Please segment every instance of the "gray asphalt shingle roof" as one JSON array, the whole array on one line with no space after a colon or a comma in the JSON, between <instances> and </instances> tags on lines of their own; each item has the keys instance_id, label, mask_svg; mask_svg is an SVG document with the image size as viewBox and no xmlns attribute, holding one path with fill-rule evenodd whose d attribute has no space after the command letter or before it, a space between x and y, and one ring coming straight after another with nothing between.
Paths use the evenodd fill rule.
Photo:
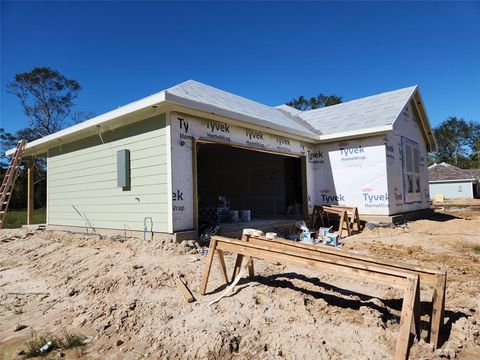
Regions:
<instances>
[{"instance_id":1,"label":"gray asphalt shingle roof","mask_svg":"<svg viewBox=\"0 0 480 360\"><path fill-rule=\"evenodd\" d=\"M193 80L189 80L166 90L165 91L168 101L168 94L173 95L178 98L194 102L203 106L208 105L214 108L223 110L248 117L258 119L268 123L274 128L280 126L284 128L297 131L301 130L305 135L316 139L317 135L305 124L286 113L280 111L272 107L216 88L203 84Z\"/></svg>"},{"instance_id":2,"label":"gray asphalt shingle roof","mask_svg":"<svg viewBox=\"0 0 480 360\"><path fill-rule=\"evenodd\" d=\"M473 175L469 169L461 169L452 165L443 162L439 164L430 165L428 169L429 181L456 180L469 180L475 177Z\"/></svg>"},{"instance_id":3,"label":"gray asphalt shingle roof","mask_svg":"<svg viewBox=\"0 0 480 360\"><path fill-rule=\"evenodd\" d=\"M91 129L105 125L129 114L166 102L217 115L231 118L241 122L279 131L316 141L323 140L322 136L332 138L345 136L346 131L349 136L364 135L370 132L387 131L392 128L379 128L383 125L392 125L416 90L416 86L372 96L324 108L302 112L286 105L273 107L191 80L189 80L150 96L131 103L27 144L26 151L31 155L45 152L53 142L58 145L60 141L65 142L91 135ZM15 149L10 149L6 155L11 155Z\"/></svg>"},{"instance_id":4,"label":"gray asphalt shingle roof","mask_svg":"<svg viewBox=\"0 0 480 360\"><path fill-rule=\"evenodd\" d=\"M388 92L318 109L303 112L297 115L323 134L332 134L371 128L393 124L417 88L417 86L410 87Z\"/></svg>"}]
</instances>

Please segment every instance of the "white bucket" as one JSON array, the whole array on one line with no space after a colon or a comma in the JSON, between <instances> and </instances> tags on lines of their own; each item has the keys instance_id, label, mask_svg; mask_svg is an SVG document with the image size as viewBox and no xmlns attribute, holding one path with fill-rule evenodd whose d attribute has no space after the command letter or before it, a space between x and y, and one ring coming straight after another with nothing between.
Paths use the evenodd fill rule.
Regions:
<instances>
[{"instance_id":1,"label":"white bucket","mask_svg":"<svg viewBox=\"0 0 480 360\"><path fill-rule=\"evenodd\" d=\"M244 235L255 236L257 237L262 236L264 235L263 231L254 229L250 229L246 228L245 230L244 228L242 234Z\"/></svg>"},{"instance_id":2,"label":"white bucket","mask_svg":"<svg viewBox=\"0 0 480 360\"><path fill-rule=\"evenodd\" d=\"M245 235L253 235L253 232L257 230L253 229L246 228L245 230L244 228L242 234Z\"/></svg>"},{"instance_id":3,"label":"white bucket","mask_svg":"<svg viewBox=\"0 0 480 360\"><path fill-rule=\"evenodd\" d=\"M254 230L252 235L257 237L262 236L264 235L263 231L259 230Z\"/></svg>"},{"instance_id":4,"label":"white bucket","mask_svg":"<svg viewBox=\"0 0 480 360\"><path fill-rule=\"evenodd\" d=\"M243 222L247 222L251 221L251 210L241 210L240 213L240 221Z\"/></svg>"},{"instance_id":5,"label":"white bucket","mask_svg":"<svg viewBox=\"0 0 480 360\"><path fill-rule=\"evenodd\" d=\"M273 239L277 238L277 233L271 232L267 232L265 235L267 239Z\"/></svg>"}]
</instances>

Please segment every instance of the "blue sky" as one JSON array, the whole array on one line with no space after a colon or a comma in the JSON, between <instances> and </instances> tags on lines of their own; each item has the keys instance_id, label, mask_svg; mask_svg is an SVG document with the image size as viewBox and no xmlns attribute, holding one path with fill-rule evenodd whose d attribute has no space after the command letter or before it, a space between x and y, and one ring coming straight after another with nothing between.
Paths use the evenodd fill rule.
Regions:
<instances>
[{"instance_id":1,"label":"blue sky","mask_svg":"<svg viewBox=\"0 0 480 360\"><path fill-rule=\"evenodd\" d=\"M1 58L0 73L1 99L0 126L11 132L27 125L17 99L5 91L6 83L13 79L15 73L29 71L35 66L48 66L79 82L82 87L75 110L93 111L99 114L189 79L193 79L271 105L278 105L300 95L313 96L320 92L340 95L349 100L416 84L420 86L430 119L434 126L449 116L457 116L480 122L480 3L456 2L406 2L402 3L316 2L207 3L117 2L1 2Z\"/></svg>"}]
</instances>

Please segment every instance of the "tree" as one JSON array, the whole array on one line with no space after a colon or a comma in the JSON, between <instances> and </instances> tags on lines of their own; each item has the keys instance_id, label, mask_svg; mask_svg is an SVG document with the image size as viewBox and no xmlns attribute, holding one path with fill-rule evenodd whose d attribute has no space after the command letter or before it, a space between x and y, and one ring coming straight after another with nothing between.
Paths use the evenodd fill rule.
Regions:
<instances>
[{"instance_id":1,"label":"tree","mask_svg":"<svg viewBox=\"0 0 480 360\"><path fill-rule=\"evenodd\" d=\"M19 99L26 117L29 121L29 126L12 133L5 132L4 129L0 129L0 149L2 153L0 157L0 174L2 178L9 160L3 156L6 150L13 148L20 139L25 139L29 142L60 130L71 123L77 123L87 118L95 116L92 112L73 111L74 102L81 87L77 81L68 79L59 72L48 67L35 67L32 71L16 74L13 81L7 84L8 91ZM44 160L36 159L36 170L35 207L44 207L46 202L46 165ZM14 209L26 208L26 194L25 189L27 180L25 167L21 167L12 196L10 207Z\"/></svg>"},{"instance_id":2,"label":"tree","mask_svg":"<svg viewBox=\"0 0 480 360\"><path fill-rule=\"evenodd\" d=\"M321 93L316 97L312 97L309 99L307 99L303 96L298 97L293 99L285 105L290 106L299 110L304 111L315 109L338 104L342 102L343 97L334 95L326 95Z\"/></svg>"},{"instance_id":3,"label":"tree","mask_svg":"<svg viewBox=\"0 0 480 360\"><path fill-rule=\"evenodd\" d=\"M8 91L13 94L19 99L25 114L29 121L29 128L40 137L56 132L62 129L66 120L70 114L74 105L74 101L81 86L74 80L68 79L57 71L47 67L35 67L32 71L23 73L16 74L14 80L7 84Z\"/></svg>"},{"instance_id":4,"label":"tree","mask_svg":"<svg viewBox=\"0 0 480 360\"><path fill-rule=\"evenodd\" d=\"M453 163L460 167L466 168L472 166L475 156L475 152L480 148L480 123L468 122L463 119L455 117L450 117L434 129L434 132L438 147L438 151L433 153L433 157L436 162L442 162Z\"/></svg>"}]
</instances>

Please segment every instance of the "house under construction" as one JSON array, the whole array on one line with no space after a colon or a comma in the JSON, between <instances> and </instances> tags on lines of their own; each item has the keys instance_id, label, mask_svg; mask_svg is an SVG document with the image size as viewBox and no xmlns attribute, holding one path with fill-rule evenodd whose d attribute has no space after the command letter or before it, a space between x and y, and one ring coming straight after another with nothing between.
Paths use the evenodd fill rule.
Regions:
<instances>
[{"instance_id":1,"label":"house under construction","mask_svg":"<svg viewBox=\"0 0 480 360\"><path fill-rule=\"evenodd\" d=\"M145 224L156 233L192 235L198 228L200 215L203 210L216 207L219 196L225 196L233 210L249 209L255 219L276 219L292 213L301 218L312 212L314 205L335 204L356 206L361 215L392 215L429 208L430 201L426 154L436 149L435 140L418 87L414 86L319 109L302 112L285 105L272 107L193 81L187 81L173 87L27 144L23 156L45 158L47 162L47 228L84 231L89 226L98 230L124 232L143 232ZM31 178L29 190L33 193L33 182Z\"/></svg>"}]
</instances>

